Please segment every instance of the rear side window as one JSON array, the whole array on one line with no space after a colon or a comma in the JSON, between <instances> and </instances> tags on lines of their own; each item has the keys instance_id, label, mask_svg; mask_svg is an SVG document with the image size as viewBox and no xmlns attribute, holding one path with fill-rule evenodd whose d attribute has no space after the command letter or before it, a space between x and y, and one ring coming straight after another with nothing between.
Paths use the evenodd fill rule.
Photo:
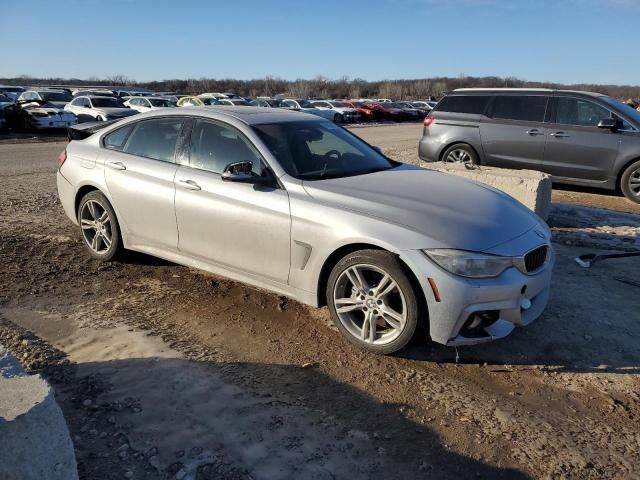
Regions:
<instances>
[{"instance_id":1,"label":"rear side window","mask_svg":"<svg viewBox=\"0 0 640 480\"><path fill-rule=\"evenodd\" d=\"M477 114L482 114L487 106L490 96L472 95L459 96L454 95L445 97L435 109L437 111L456 113Z\"/></svg>"},{"instance_id":2,"label":"rear side window","mask_svg":"<svg viewBox=\"0 0 640 480\"><path fill-rule=\"evenodd\" d=\"M112 132L105 136L104 141L104 146L109 149L118 150L122 150L127 139L129 134L133 128L133 125L128 125Z\"/></svg>"},{"instance_id":3,"label":"rear side window","mask_svg":"<svg viewBox=\"0 0 640 480\"><path fill-rule=\"evenodd\" d=\"M544 96L513 96L496 96L494 100L491 117L493 118L500 119L543 122L545 114L548 97Z\"/></svg>"},{"instance_id":4,"label":"rear side window","mask_svg":"<svg viewBox=\"0 0 640 480\"><path fill-rule=\"evenodd\" d=\"M183 124L183 120L162 118L162 119L147 120L138 122L126 143L123 149L126 153L166 162L173 163L177 141Z\"/></svg>"}]
</instances>

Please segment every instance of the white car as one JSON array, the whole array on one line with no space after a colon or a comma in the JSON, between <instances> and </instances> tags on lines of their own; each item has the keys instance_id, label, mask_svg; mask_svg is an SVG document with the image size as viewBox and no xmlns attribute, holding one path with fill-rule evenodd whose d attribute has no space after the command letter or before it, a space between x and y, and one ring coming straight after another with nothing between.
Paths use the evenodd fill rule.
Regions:
<instances>
[{"instance_id":1,"label":"white car","mask_svg":"<svg viewBox=\"0 0 640 480\"><path fill-rule=\"evenodd\" d=\"M333 112L333 117L329 118L335 123L339 123L360 122L361 117L357 110L350 107L346 104L338 101L312 101L311 104L316 108L323 110L328 110Z\"/></svg>"},{"instance_id":2,"label":"white car","mask_svg":"<svg viewBox=\"0 0 640 480\"><path fill-rule=\"evenodd\" d=\"M438 102L430 101L415 101L411 102L412 105L418 108L424 109L429 111L433 109L437 103Z\"/></svg>"},{"instance_id":3,"label":"white car","mask_svg":"<svg viewBox=\"0 0 640 480\"><path fill-rule=\"evenodd\" d=\"M138 112L143 112L166 108L176 108L178 103L167 97L131 97L123 104Z\"/></svg>"},{"instance_id":4,"label":"white car","mask_svg":"<svg viewBox=\"0 0 640 480\"><path fill-rule=\"evenodd\" d=\"M33 129L39 130L44 129L51 129L66 128L78 123L78 119L74 114L63 109L64 105L72 98L70 93L66 91L55 89L42 88L24 91L16 100L16 107L12 115L13 128L27 131Z\"/></svg>"},{"instance_id":5,"label":"white car","mask_svg":"<svg viewBox=\"0 0 640 480\"><path fill-rule=\"evenodd\" d=\"M73 113L78 117L79 121L105 121L118 119L134 115L139 112L124 105L120 99L114 97L98 96L79 96L70 101L64 108L65 110Z\"/></svg>"},{"instance_id":6,"label":"white car","mask_svg":"<svg viewBox=\"0 0 640 480\"><path fill-rule=\"evenodd\" d=\"M315 107L312 103L307 100L301 99L295 99L290 98L282 100L280 108L283 108L296 111L313 114L327 119L332 120L335 115L335 113L329 110L323 110Z\"/></svg>"}]
</instances>

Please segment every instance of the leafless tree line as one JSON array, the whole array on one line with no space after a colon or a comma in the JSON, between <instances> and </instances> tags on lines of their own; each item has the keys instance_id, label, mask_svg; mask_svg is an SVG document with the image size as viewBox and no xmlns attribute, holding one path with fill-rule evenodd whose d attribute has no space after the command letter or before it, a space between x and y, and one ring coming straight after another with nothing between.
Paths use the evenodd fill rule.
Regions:
<instances>
[{"instance_id":1,"label":"leafless tree line","mask_svg":"<svg viewBox=\"0 0 640 480\"><path fill-rule=\"evenodd\" d=\"M38 85L59 85L124 86L145 88L155 91L167 91L190 94L197 94L205 92L233 92L243 96L273 96L279 94L298 97L351 98L423 99L432 96L439 98L444 92L463 87L488 88L504 87L517 88L561 88L601 92L624 100L631 99L640 100L640 86L620 85L578 84L568 85L556 83L527 81L512 77L472 77L468 76L370 81L359 78L351 79L345 76L337 79L331 79L321 76L310 79L287 80L270 76L264 78L247 80L202 78L196 79L172 79L160 81L138 82L123 75L116 75L102 79L93 77L87 79L61 78L36 78L28 76L22 76L15 78L0 78L0 84L37 86Z\"/></svg>"}]
</instances>

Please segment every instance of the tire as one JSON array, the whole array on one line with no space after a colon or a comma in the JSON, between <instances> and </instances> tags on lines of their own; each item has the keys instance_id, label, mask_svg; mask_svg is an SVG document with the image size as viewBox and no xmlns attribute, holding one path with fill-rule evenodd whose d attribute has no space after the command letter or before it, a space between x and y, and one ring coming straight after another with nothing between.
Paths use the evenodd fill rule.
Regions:
<instances>
[{"instance_id":1,"label":"tire","mask_svg":"<svg viewBox=\"0 0 640 480\"><path fill-rule=\"evenodd\" d=\"M102 116L98 115L96 118L96 121L99 122L104 122L105 120Z\"/></svg>"},{"instance_id":2,"label":"tire","mask_svg":"<svg viewBox=\"0 0 640 480\"><path fill-rule=\"evenodd\" d=\"M332 319L342 334L351 342L364 350L380 354L391 354L399 351L406 347L412 339L422 318L418 294L404 268L395 255L383 250L361 250L346 255L336 264L330 273L326 289L326 298ZM391 280L384 283L385 275ZM376 288L382 289L379 293Z\"/></svg>"},{"instance_id":3,"label":"tire","mask_svg":"<svg viewBox=\"0 0 640 480\"><path fill-rule=\"evenodd\" d=\"M620 182L620 188L625 197L632 202L640 205L640 159L627 167L622 174Z\"/></svg>"},{"instance_id":4,"label":"tire","mask_svg":"<svg viewBox=\"0 0 640 480\"><path fill-rule=\"evenodd\" d=\"M442 155L442 161L456 163L465 163L478 164L479 160L475 151L469 144L463 143L459 143L449 146Z\"/></svg>"},{"instance_id":5,"label":"tire","mask_svg":"<svg viewBox=\"0 0 640 480\"><path fill-rule=\"evenodd\" d=\"M340 114L335 114L333 118L333 122L336 124L342 124L343 122L343 116Z\"/></svg>"},{"instance_id":6,"label":"tire","mask_svg":"<svg viewBox=\"0 0 640 480\"><path fill-rule=\"evenodd\" d=\"M121 253L123 249L119 225L114 211L108 200L101 192L95 190L86 194L80 201L77 213L78 222L83 240L83 242L89 253L93 257L104 262L113 260ZM96 224L96 219L99 223Z\"/></svg>"}]
</instances>

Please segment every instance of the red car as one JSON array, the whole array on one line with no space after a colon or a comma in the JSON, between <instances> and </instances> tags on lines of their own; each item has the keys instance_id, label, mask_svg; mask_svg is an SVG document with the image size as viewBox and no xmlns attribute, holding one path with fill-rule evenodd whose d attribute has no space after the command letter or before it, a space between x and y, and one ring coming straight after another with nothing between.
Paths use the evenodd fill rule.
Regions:
<instances>
[{"instance_id":1,"label":"red car","mask_svg":"<svg viewBox=\"0 0 640 480\"><path fill-rule=\"evenodd\" d=\"M389 120L398 122L407 120L407 117L405 113L402 109L386 106L386 103L375 103L367 103L367 106L370 107L378 108L382 114L384 120Z\"/></svg>"},{"instance_id":2,"label":"red car","mask_svg":"<svg viewBox=\"0 0 640 480\"><path fill-rule=\"evenodd\" d=\"M383 119L384 115L381 109L374 104L348 100L342 100L339 102L347 105L346 106L356 109L360 114L364 121L379 121Z\"/></svg>"}]
</instances>

